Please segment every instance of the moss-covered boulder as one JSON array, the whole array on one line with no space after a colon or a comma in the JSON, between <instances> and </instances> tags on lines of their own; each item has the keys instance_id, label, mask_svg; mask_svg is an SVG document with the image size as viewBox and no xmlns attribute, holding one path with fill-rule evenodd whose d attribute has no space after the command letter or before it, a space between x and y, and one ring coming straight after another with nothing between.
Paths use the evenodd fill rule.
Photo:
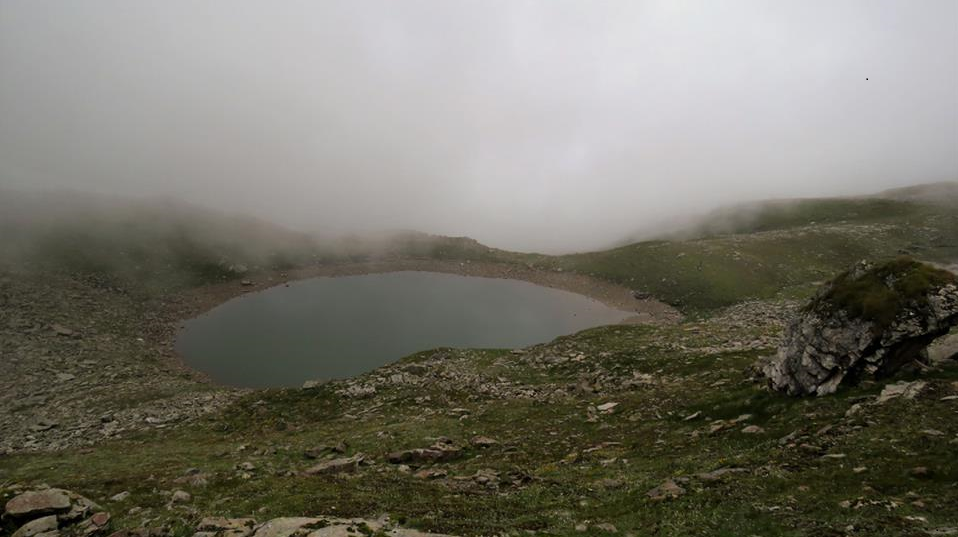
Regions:
<instances>
[{"instance_id":1,"label":"moss-covered boulder","mask_svg":"<svg viewBox=\"0 0 958 537\"><path fill-rule=\"evenodd\" d=\"M773 388L793 395L826 394L834 392L841 383L856 383L864 378L878 378L892 374L907 363L924 360L927 346L958 323L958 281L953 273L907 258L900 258L877 266L863 261L824 285L788 328L778 354L762 365L761 369Z\"/></svg>"}]
</instances>

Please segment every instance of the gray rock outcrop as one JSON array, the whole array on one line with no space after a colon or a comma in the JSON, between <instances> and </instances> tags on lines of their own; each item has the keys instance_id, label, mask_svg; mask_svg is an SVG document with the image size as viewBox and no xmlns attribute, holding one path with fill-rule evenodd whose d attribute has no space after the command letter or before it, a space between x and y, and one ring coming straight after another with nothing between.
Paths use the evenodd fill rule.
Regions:
<instances>
[{"instance_id":1,"label":"gray rock outcrop","mask_svg":"<svg viewBox=\"0 0 958 537\"><path fill-rule=\"evenodd\" d=\"M958 323L958 287L952 274L909 260L899 260L878 266L863 262L824 286L810 303L787 328L784 339L776 355L758 367L771 387L792 395L823 395L833 393L841 383L854 383L864 378L879 378L892 374L907 363L926 360L928 346Z\"/></svg>"},{"instance_id":2,"label":"gray rock outcrop","mask_svg":"<svg viewBox=\"0 0 958 537\"><path fill-rule=\"evenodd\" d=\"M93 535L103 528L109 521L109 514L99 511L100 507L88 499L70 491L54 488L48 488L21 492L5 503L2 520L18 528L12 535L16 537L57 537L62 530L78 535ZM0 524L0 534L4 534L5 528Z\"/></svg>"}]
</instances>

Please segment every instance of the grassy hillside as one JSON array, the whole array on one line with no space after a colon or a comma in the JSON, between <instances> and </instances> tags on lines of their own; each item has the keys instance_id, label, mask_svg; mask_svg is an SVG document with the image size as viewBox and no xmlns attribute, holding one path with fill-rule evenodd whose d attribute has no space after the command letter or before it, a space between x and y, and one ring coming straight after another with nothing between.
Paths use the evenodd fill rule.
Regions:
<instances>
[{"instance_id":1,"label":"grassy hillside","mask_svg":"<svg viewBox=\"0 0 958 537\"><path fill-rule=\"evenodd\" d=\"M23 193L6 191L0 195L0 234L7 238L0 250L0 263L23 270L72 274L90 279L101 285L123 287L137 292L154 294L242 277L248 271L263 269L282 270L332 257L312 238L253 218L218 213L172 200L132 200L98 197L72 193Z\"/></svg>"},{"instance_id":2,"label":"grassy hillside","mask_svg":"<svg viewBox=\"0 0 958 537\"><path fill-rule=\"evenodd\" d=\"M0 234L5 240L0 243L0 268L67 274L85 278L100 286L123 288L132 292L154 296L208 284L220 283L271 271L283 271L319 264L374 261L386 258L407 258L495 260L494 251L471 239L444 237L412 232L382 234L378 237L350 237L322 240L253 218L217 212L172 200L134 200L68 193L30 193L3 191L0 195Z\"/></svg>"},{"instance_id":3,"label":"grassy hillside","mask_svg":"<svg viewBox=\"0 0 958 537\"><path fill-rule=\"evenodd\" d=\"M606 251L556 257L530 256L524 261L553 270L568 270L593 275L646 292L692 313L706 312L744 300L780 297L807 296L815 285L861 259L889 259L904 254L927 260L946 263L958 261L958 206L883 199L824 199L770 204L738 221L721 216L697 226L690 234L693 238L642 242Z\"/></svg>"},{"instance_id":4,"label":"grassy hillside","mask_svg":"<svg viewBox=\"0 0 958 537\"><path fill-rule=\"evenodd\" d=\"M443 237L410 232L324 241L252 219L215 213L173 202L136 202L56 196L0 195L0 230L7 239L0 248L0 259L22 259L35 269L73 272L122 286L158 293L242 277L247 271L284 270L319 263L358 262L389 258L415 258L496 262L587 274L648 293L689 313L705 313L746 299L807 296L815 285L860 259L889 259L901 254L943 263L958 261L958 204L939 203L958 187L938 184L928 196L918 187L867 198L782 201L722 210L670 239L641 242L605 251L559 256L514 253L490 248L466 237Z\"/></svg>"}]
</instances>

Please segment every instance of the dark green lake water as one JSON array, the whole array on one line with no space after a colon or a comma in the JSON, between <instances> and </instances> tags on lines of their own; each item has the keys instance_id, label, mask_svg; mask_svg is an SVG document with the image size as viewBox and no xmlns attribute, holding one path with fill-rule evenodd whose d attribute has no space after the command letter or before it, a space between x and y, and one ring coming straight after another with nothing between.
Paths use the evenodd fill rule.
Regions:
<instances>
[{"instance_id":1,"label":"dark green lake water","mask_svg":"<svg viewBox=\"0 0 958 537\"><path fill-rule=\"evenodd\" d=\"M300 386L305 380L341 378L360 374L418 351L440 347L483 348L517 348L543 342L590 327L617 323L630 315L583 296L520 281L420 272L396 272L383 274L303 280L238 297L186 323L177 338L176 348L187 363L223 384L247 387Z\"/></svg>"}]
</instances>

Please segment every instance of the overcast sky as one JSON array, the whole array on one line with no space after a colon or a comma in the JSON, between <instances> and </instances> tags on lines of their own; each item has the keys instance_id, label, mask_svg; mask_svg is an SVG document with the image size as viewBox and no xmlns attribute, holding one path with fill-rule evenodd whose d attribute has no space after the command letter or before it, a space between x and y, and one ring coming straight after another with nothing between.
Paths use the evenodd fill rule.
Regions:
<instances>
[{"instance_id":1,"label":"overcast sky","mask_svg":"<svg viewBox=\"0 0 958 537\"><path fill-rule=\"evenodd\" d=\"M255 214L302 230L335 232L401 228L472 237L498 247L543 251L574 250L604 245L661 220L740 200L872 192L892 186L958 179L958 0L643 1L549 0L256 1L2 0L0 4L0 186L62 187L132 195L171 195L209 206Z\"/></svg>"}]
</instances>

